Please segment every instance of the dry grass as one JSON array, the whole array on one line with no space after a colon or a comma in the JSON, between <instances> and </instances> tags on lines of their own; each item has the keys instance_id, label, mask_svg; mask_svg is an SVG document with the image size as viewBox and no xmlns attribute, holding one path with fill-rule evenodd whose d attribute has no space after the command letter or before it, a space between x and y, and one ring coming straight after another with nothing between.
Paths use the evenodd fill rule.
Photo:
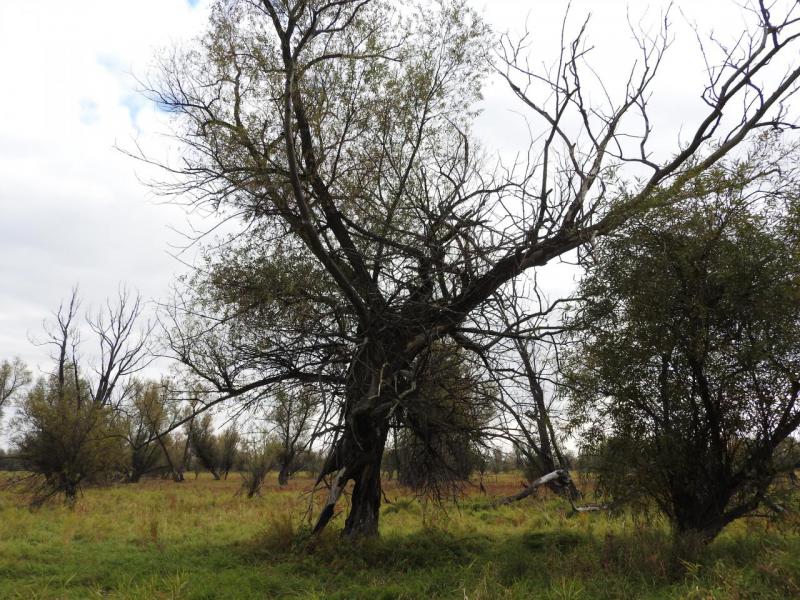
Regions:
<instances>
[{"instance_id":1,"label":"dry grass","mask_svg":"<svg viewBox=\"0 0 800 600\"><path fill-rule=\"evenodd\" d=\"M298 478L281 490L271 479L258 499L235 495L241 481L233 473L227 481L215 481L205 476L179 484L158 480L86 491L74 510L56 504L31 512L20 497L0 490L0 598L191 598L195 599L230 598L469 598L800 598L800 521L791 516L776 524L763 519L747 519L734 525L695 562L681 564L678 570L664 523L596 513L573 515L566 504L546 492L515 506L491 509L476 485L467 489L461 501L440 506L415 499L406 490L388 481L379 540L350 544L339 538L335 529L342 526L343 513L333 520L333 528L318 539L309 535L310 478ZM518 491L520 475L510 474L483 480L490 497Z\"/></svg>"}]
</instances>

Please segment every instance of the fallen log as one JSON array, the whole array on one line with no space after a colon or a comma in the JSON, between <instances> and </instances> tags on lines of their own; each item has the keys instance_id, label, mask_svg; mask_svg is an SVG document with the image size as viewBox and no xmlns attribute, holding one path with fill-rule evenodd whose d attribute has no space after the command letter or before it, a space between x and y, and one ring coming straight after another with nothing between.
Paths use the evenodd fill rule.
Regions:
<instances>
[{"instance_id":1,"label":"fallen log","mask_svg":"<svg viewBox=\"0 0 800 600\"><path fill-rule=\"evenodd\" d=\"M568 470L563 469L559 469L540 477L529 484L520 492L514 495L495 501L491 506L496 507L510 504L524 499L536 492L539 487L549 484L556 484L564 488L575 487ZM570 504L574 512L580 513L606 510L608 508L604 505L593 505L577 506L570 496Z\"/></svg>"},{"instance_id":2,"label":"fallen log","mask_svg":"<svg viewBox=\"0 0 800 600\"><path fill-rule=\"evenodd\" d=\"M496 501L491 505L494 507L510 504L514 502L519 501L535 493L540 486L553 482L558 482L568 486L571 481L568 471L559 469L538 478L532 482L520 492L514 495Z\"/></svg>"}]
</instances>

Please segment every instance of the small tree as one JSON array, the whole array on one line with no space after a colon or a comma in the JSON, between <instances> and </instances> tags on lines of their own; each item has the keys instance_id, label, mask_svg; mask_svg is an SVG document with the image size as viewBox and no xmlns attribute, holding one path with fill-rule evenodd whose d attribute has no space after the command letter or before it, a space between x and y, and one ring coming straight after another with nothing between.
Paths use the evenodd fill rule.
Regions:
<instances>
[{"instance_id":1,"label":"small tree","mask_svg":"<svg viewBox=\"0 0 800 600\"><path fill-rule=\"evenodd\" d=\"M219 467L219 454L218 441L213 432L213 422L210 414L205 414L198 418L194 418L187 422L187 433L189 448L200 465L211 473L215 480L220 480Z\"/></svg>"},{"instance_id":2,"label":"small tree","mask_svg":"<svg viewBox=\"0 0 800 600\"><path fill-rule=\"evenodd\" d=\"M269 471L273 469L278 462L278 457L282 450L280 442L267 436L261 436L257 439L247 441L243 452L242 469L242 492L246 493L248 498L260 495L262 486Z\"/></svg>"},{"instance_id":3,"label":"small tree","mask_svg":"<svg viewBox=\"0 0 800 600\"><path fill-rule=\"evenodd\" d=\"M580 423L590 425L587 445L595 451L601 489L618 500L630 502L643 498L654 501L672 522L679 539L712 540L726 524L753 511L764 501L776 474L789 468L778 449L800 424L800 356L798 352L800 322L800 238L786 225L785 212L768 208L777 197L764 197L746 188L741 192L684 202L631 225L598 247L594 264L581 286L585 300L575 321L586 329L570 359L574 367L572 409Z\"/></svg>"},{"instance_id":4,"label":"small tree","mask_svg":"<svg viewBox=\"0 0 800 600\"><path fill-rule=\"evenodd\" d=\"M27 480L32 486L34 506L62 493L71 504L85 482L102 483L119 474L126 462L123 441L125 437L117 412L134 391L131 377L147 364L145 346L149 330L137 332L136 325L141 312L141 301L121 289L116 303L107 302L105 308L93 318L87 318L87 326L95 334L99 347L99 359L94 369L94 378L90 378L80 367L78 354L79 340L76 317L79 308L78 291L74 290L68 303L62 303L55 315L55 324L47 329L47 344L53 348L54 371L39 380L23 399L15 421L17 432L15 440L19 454L32 474Z\"/></svg>"},{"instance_id":5,"label":"small tree","mask_svg":"<svg viewBox=\"0 0 800 600\"><path fill-rule=\"evenodd\" d=\"M189 459L189 436L180 436L177 432L167 433L183 418L183 414L177 405L167 403L171 388L171 382L164 380L158 385L158 395L152 393L147 396L147 401L136 404L135 408L146 427L151 433L149 440L160 448L170 475L176 483L182 482Z\"/></svg>"},{"instance_id":6,"label":"small tree","mask_svg":"<svg viewBox=\"0 0 800 600\"><path fill-rule=\"evenodd\" d=\"M67 380L63 386L53 376L40 379L20 404L19 420L25 425L25 432L17 440L17 453L23 458L28 469L34 472L31 482L32 506L39 506L56 495L63 494L69 504L74 503L83 483L104 483L112 477L126 460L120 432L116 427L113 411L107 405L95 405L87 393L88 384L76 373L76 378Z\"/></svg>"},{"instance_id":7,"label":"small tree","mask_svg":"<svg viewBox=\"0 0 800 600\"><path fill-rule=\"evenodd\" d=\"M233 424L218 437L219 471L223 478L227 479L230 470L233 469L237 461L239 455L240 435Z\"/></svg>"},{"instance_id":8,"label":"small tree","mask_svg":"<svg viewBox=\"0 0 800 600\"><path fill-rule=\"evenodd\" d=\"M0 364L0 421L2 418L4 405L13 400L20 392L26 386L31 382L31 375L24 363L19 358L15 358L12 362L4 361Z\"/></svg>"},{"instance_id":9,"label":"small tree","mask_svg":"<svg viewBox=\"0 0 800 600\"><path fill-rule=\"evenodd\" d=\"M161 443L159 427L163 426L165 410L164 403L165 384L154 382L138 382L134 384L134 392L127 405L122 408L122 419L129 451L128 479L131 483L138 482L142 476L169 462L170 457L165 445Z\"/></svg>"},{"instance_id":10,"label":"small tree","mask_svg":"<svg viewBox=\"0 0 800 600\"><path fill-rule=\"evenodd\" d=\"M275 425L275 433L280 449L276 457L276 464L278 468L278 481L280 486L287 486L289 478L303 466L302 457L309 448L315 436L313 416L315 411L319 405L314 389L310 386L303 386L295 390L279 389L274 398L274 405L269 415L269 420Z\"/></svg>"}]
</instances>

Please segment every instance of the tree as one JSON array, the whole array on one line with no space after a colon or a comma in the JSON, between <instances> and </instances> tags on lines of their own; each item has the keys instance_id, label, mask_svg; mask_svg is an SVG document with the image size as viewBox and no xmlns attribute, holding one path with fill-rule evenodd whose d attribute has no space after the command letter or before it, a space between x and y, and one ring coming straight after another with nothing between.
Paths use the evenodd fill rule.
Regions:
<instances>
[{"instance_id":1,"label":"tree","mask_svg":"<svg viewBox=\"0 0 800 600\"><path fill-rule=\"evenodd\" d=\"M82 486L86 483L105 483L111 479L125 462L125 454L120 430L116 429L113 411L106 405L95 405L86 391L89 383L76 374L60 386L55 376L40 379L21 402L18 419L26 429L16 439L16 454L33 474L27 481L27 489L32 493L31 506L38 506L61 493L69 504L74 503ZM69 370L74 370L73 364L67 364Z\"/></svg>"},{"instance_id":2,"label":"tree","mask_svg":"<svg viewBox=\"0 0 800 600\"><path fill-rule=\"evenodd\" d=\"M126 435L130 456L129 463L128 480L132 483L138 482L142 476L169 462L170 456L165 446L160 443L160 433L165 412L165 393L169 385L165 382L143 382L135 381L134 391L125 406L120 407L120 416Z\"/></svg>"},{"instance_id":3,"label":"tree","mask_svg":"<svg viewBox=\"0 0 800 600\"><path fill-rule=\"evenodd\" d=\"M215 480L220 480L220 476L219 467L220 461L218 441L213 432L213 422L210 414L205 414L198 418L193 418L187 423L186 433L190 450L201 466L210 472Z\"/></svg>"},{"instance_id":4,"label":"tree","mask_svg":"<svg viewBox=\"0 0 800 600\"><path fill-rule=\"evenodd\" d=\"M585 298L576 321L586 329L571 358L574 366L573 409L590 428L589 447L594 449L602 490L619 501L652 500L670 518L678 538L711 541L728 523L749 513L765 502L775 475L795 466L786 462L785 441L800 425L800 355L797 350L800 320L800 238L786 226L786 207L775 198L786 192L797 193L791 172L781 171L778 191L749 190L686 201L633 222L597 246L594 263L580 287Z\"/></svg>"},{"instance_id":5,"label":"tree","mask_svg":"<svg viewBox=\"0 0 800 600\"><path fill-rule=\"evenodd\" d=\"M3 409L4 405L13 400L31 381L31 376L29 371L25 365L19 358L15 358L12 362L4 361L0 364L0 420L2 419Z\"/></svg>"},{"instance_id":6,"label":"tree","mask_svg":"<svg viewBox=\"0 0 800 600\"><path fill-rule=\"evenodd\" d=\"M480 465L485 451L486 430L494 415L494 390L492 385L481 379L482 372L469 363L467 352L457 346L438 343L432 347L424 375L420 380L415 394L396 407L394 424L394 457L400 483L435 498L444 497L449 492L454 494Z\"/></svg>"},{"instance_id":7,"label":"tree","mask_svg":"<svg viewBox=\"0 0 800 600\"><path fill-rule=\"evenodd\" d=\"M176 483L182 482L189 458L189 441L188 436L181 439L176 433L166 433L177 427L176 423L180 423L183 415L177 403L170 402L173 384L168 380L162 380L157 386L153 384L139 402L134 403L132 420L136 423L137 433L141 427L141 434L131 435L129 439L138 439L138 435L148 435L147 439L143 439L132 449L135 453L140 445L149 447L154 444L158 446L165 461L170 475Z\"/></svg>"},{"instance_id":8,"label":"tree","mask_svg":"<svg viewBox=\"0 0 800 600\"><path fill-rule=\"evenodd\" d=\"M557 476L546 480L547 486L556 493L567 493L572 502L581 496L568 473L572 465L563 450L554 421L560 411L559 376L559 351L564 345L564 325L556 320L558 310L564 307L571 299L561 298L551 303L544 298L534 278L532 285L519 285L515 281L495 295L494 302L484 311L484 319L497 324L473 335L471 348L481 359L497 390L496 401L499 418L496 423L497 436L512 443L528 482L538 482L538 486L529 486L526 491L514 495L510 500L520 500L537 491L543 477L557 472Z\"/></svg>"},{"instance_id":9,"label":"tree","mask_svg":"<svg viewBox=\"0 0 800 600\"><path fill-rule=\"evenodd\" d=\"M54 371L40 379L22 400L15 420L17 433L15 440L18 454L32 474L28 480L33 490L32 504L38 505L62 493L68 502L74 503L83 484L89 482L102 483L121 471L126 461L122 441L126 439L116 412L135 390L133 376L147 364L146 345L149 329L137 331L136 326L141 313L141 300L120 289L116 303L109 302L94 318L87 318L87 326L96 336L99 348L99 358L94 368L94 380L80 367L78 323L76 319L80 303L75 289L67 304L62 303L55 315L55 323L46 328L47 340L43 343L53 348Z\"/></svg>"},{"instance_id":10,"label":"tree","mask_svg":"<svg viewBox=\"0 0 800 600\"><path fill-rule=\"evenodd\" d=\"M268 473L277 464L277 457L281 450L280 444L273 438L263 435L253 439L246 440L243 454L242 483L241 491L246 493L248 498L260 495L262 487Z\"/></svg>"},{"instance_id":11,"label":"tree","mask_svg":"<svg viewBox=\"0 0 800 600\"><path fill-rule=\"evenodd\" d=\"M224 479L227 479L230 470L233 469L239 456L240 435L234 425L230 425L218 438L219 460L219 470Z\"/></svg>"},{"instance_id":12,"label":"tree","mask_svg":"<svg viewBox=\"0 0 800 600\"><path fill-rule=\"evenodd\" d=\"M278 482L281 487L287 485L290 477L303 467L302 455L309 449L317 433L319 422L315 424L313 418L319 405L313 389L307 386L296 390L278 389L274 399L274 403L267 419L275 426L273 435L280 449L275 456L275 462L278 468Z\"/></svg>"},{"instance_id":13,"label":"tree","mask_svg":"<svg viewBox=\"0 0 800 600\"><path fill-rule=\"evenodd\" d=\"M612 93L589 94L582 75L591 76L582 27L551 70L533 71L525 66L524 44L504 39L494 64L514 93L546 127L531 148L529 164L493 168L469 131L487 67L488 30L462 1L433 3L420 12L392 10L392 3L375 0L312 1L228 0L214 4L208 34L191 48L164 56L159 80L150 86L153 98L175 117L176 135L185 148L180 165L166 165L171 176L161 190L190 198L194 208L206 206L242 223L242 230L174 302L169 339L176 357L218 392L212 403L250 396L283 382L328 382L341 400L338 430L319 480L330 477L330 493L314 530L324 529L347 482L355 482L344 530L350 536L377 535L381 494L380 466L394 409L414 395L432 345L441 339L461 343L483 325L480 313L494 293L515 278L620 227L629 217L694 194L712 168L762 127L784 128L789 121L783 102L800 76L793 63L776 80L769 69L795 48L798 24L789 11L783 20L778 7L755 9L753 26L731 50L706 56L711 80L702 94L709 110L668 159L657 159L650 151L649 92L670 36L640 37L639 58L616 103L590 104L590 98L612 98Z\"/></svg>"}]
</instances>

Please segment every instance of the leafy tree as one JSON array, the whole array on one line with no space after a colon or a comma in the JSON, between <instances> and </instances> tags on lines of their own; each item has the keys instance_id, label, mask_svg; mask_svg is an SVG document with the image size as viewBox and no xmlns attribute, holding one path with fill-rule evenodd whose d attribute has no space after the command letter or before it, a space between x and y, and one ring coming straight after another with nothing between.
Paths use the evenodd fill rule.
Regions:
<instances>
[{"instance_id":1,"label":"leafy tree","mask_svg":"<svg viewBox=\"0 0 800 600\"><path fill-rule=\"evenodd\" d=\"M800 238L787 225L785 209L775 197L747 188L739 192L683 202L631 223L597 246L594 263L580 287L585 300L575 321L586 328L571 358L574 369L573 412L588 426L602 490L621 501L652 500L671 520L678 536L709 542L730 522L751 512L764 502L775 476L790 467L780 449L800 424Z\"/></svg>"},{"instance_id":2,"label":"leafy tree","mask_svg":"<svg viewBox=\"0 0 800 600\"><path fill-rule=\"evenodd\" d=\"M141 443L149 448L154 444L159 447L169 474L175 482L182 482L189 460L189 441L188 436L181 437L178 432L168 433L175 423L181 422L183 415L178 404L170 400L173 384L168 380L162 380L159 384L151 383L146 386L144 395L137 402L135 396L133 407L128 411L133 414L130 418L134 425L136 433L129 434L129 439L141 439Z\"/></svg>"},{"instance_id":3,"label":"leafy tree","mask_svg":"<svg viewBox=\"0 0 800 600\"><path fill-rule=\"evenodd\" d=\"M325 528L348 481L355 482L344 533L352 536L377 535L381 495L380 466L395 407L413 395L431 346L442 339L467 346L470 337L490 326L481 316L492 295L515 278L620 227L629 218L661 204L695 195L711 168L762 127L784 128L790 121L782 101L800 77L800 68L789 64L777 80L771 68L796 47L798 22L777 7L753 11L758 22L730 49L706 58L712 77L702 96L709 108L696 126L686 129L673 154L655 156L651 151L650 90L670 35L641 35L637 65L619 93L593 94L583 83L596 74L587 63L583 27L555 61L526 61L524 40L496 43L495 65L513 93L546 127L531 147L529 164L493 168L470 131L487 69L488 29L462 1L431 3L418 12L394 9L386 0L218 1L212 9L209 31L194 47L165 56L151 96L175 117L176 134L184 146L183 160L170 168L164 190L193 198L193 208L206 207L240 219L243 229L175 302L169 336L175 356L219 393L212 403L263 393L284 382L330 384L340 401L340 424L319 480L330 475L330 494L315 530ZM530 63L557 65L531 72ZM407 423L424 417L406 410Z\"/></svg>"},{"instance_id":4,"label":"leafy tree","mask_svg":"<svg viewBox=\"0 0 800 600\"><path fill-rule=\"evenodd\" d=\"M53 348L54 372L41 378L22 400L15 421L17 453L32 474L27 480L33 492L32 504L38 505L62 493L69 503L73 503L84 483L104 483L126 469L125 434L118 412L135 390L134 375L147 364L146 344L149 328L137 332L137 323L141 313L141 299L129 295L121 288L116 303L107 302L105 308L86 323L98 341L100 354L94 369L95 379L90 379L80 365L77 313L80 305L76 289L67 303L62 303L55 315L55 323L46 328L47 336L45 343Z\"/></svg>"},{"instance_id":5,"label":"leafy tree","mask_svg":"<svg viewBox=\"0 0 800 600\"><path fill-rule=\"evenodd\" d=\"M88 382L77 375L60 385L55 376L40 379L20 403L18 419L25 429L16 439L16 454L23 459L28 470L34 472L28 489L32 492L32 506L39 506L56 495L63 494L69 504L74 503L82 486L87 483L103 484L114 477L126 462L121 433L116 427L115 416L110 406L94 404L88 392Z\"/></svg>"},{"instance_id":6,"label":"leafy tree","mask_svg":"<svg viewBox=\"0 0 800 600\"><path fill-rule=\"evenodd\" d=\"M280 442L268 436L261 436L254 439L248 439L244 445L241 477L242 475L242 491L250 498L260 494L267 475L276 465L278 456L282 451Z\"/></svg>"},{"instance_id":7,"label":"leafy tree","mask_svg":"<svg viewBox=\"0 0 800 600\"><path fill-rule=\"evenodd\" d=\"M240 436L234 425L230 425L218 438L219 466L219 470L223 478L227 479L230 470L233 469L239 456Z\"/></svg>"},{"instance_id":8,"label":"leafy tree","mask_svg":"<svg viewBox=\"0 0 800 600\"><path fill-rule=\"evenodd\" d=\"M275 395L272 408L267 419L274 425L273 436L280 449L275 456L275 463L278 468L278 482L280 486L284 486L288 483L290 476L304 467L303 456L309 449L316 435L314 417L319 405L315 392L311 386L304 386L298 389L290 390L283 388L279 389Z\"/></svg>"},{"instance_id":9,"label":"leafy tree","mask_svg":"<svg viewBox=\"0 0 800 600\"><path fill-rule=\"evenodd\" d=\"M189 448L200 465L211 473L215 480L220 480L219 463L220 465L219 447L217 438L213 432L213 421L210 414L205 414L198 418L194 418L188 421L186 430Z\"/></svg>"},{"instance_id":10,"label":"leafy tree","mask_svg":"<svg viewBox=\"0 0 800 600\"><path fill-rule=\"evenodd\" d=\"M29 371L25 365L19 358L15 358L12 362L4 361L0 364L0 423L2 419L3 409L4 405L15 398L31 381L31 376Z\"/></svg>"},{"instance_id":11,"label":"leafy tree","mask_svg":"<svg viewBox=\"0 0 800 600\"><path fill-rule=\"evenodd\" d=\"M165 412L165 393L169 386L164 382L145 382L135 381L134 391L125 406L120 407L121 420L125 430L129 451L128 480L133 483L138 482L142 476L168 463L169 456L165 446L161 444L159 438Z\"/></svg>"}]
</instances>

